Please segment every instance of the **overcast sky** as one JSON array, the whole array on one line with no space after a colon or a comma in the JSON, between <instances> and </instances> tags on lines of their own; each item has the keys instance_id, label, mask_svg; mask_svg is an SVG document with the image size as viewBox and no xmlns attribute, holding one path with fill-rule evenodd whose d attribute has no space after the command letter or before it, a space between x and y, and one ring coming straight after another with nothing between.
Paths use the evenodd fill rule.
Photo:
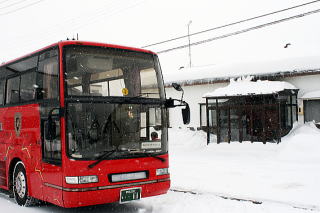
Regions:
<instances>
[{"instance_id":1,"label":"overcast sky","mask_svg":"<svg viewBox=\"0 0 320 213\"><path fill-rule=\"evenodd\" d=\"M35 0L0 0L0 13L1 35L0 62L10 60L66 38L71 38L78 33L80 40L94 41L140 47L156 42L187 34L187 23L191 20L190 31L192 33L289 7L311 1L303 0L270 0L266 1L248 0L163 0L159 1L151 0ZM284 58L289 58L315 56L320 56L320 12L312 15L293 20L231 37L191 47L192 66L203 66L211 64L222 64L226 63L274 60ZM240 30L320 8L320 2L307 6L257 20L191 37L191 43ZM182 49L159 55L164 72L169 72L182 66L187 67L189 62L188 49ZM147 48L155 52L188 43L188 38L177 41ZM286 43L292 43L288 48L284 48Z\"/></svg>"}]
</instances>

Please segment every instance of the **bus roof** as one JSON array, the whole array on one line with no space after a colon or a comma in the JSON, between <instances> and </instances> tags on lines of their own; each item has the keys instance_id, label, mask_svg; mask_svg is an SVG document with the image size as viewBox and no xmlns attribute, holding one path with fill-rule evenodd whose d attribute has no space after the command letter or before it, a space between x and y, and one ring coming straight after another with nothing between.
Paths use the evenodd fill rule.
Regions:
<instances>
[{"instance_id":1,"label":"bus roof","mask_svg":"<svg viewBox=\"0 0 320 213\"><path fill-rule=\"evenodd\" d=\"M112 44L95 42L84 41L72 40L66 40L64 41L60 41L56 43L54 43L43 48L42 48L30 53L17 58L9 61L2 64L0 64L0 66L3 66L19 60L20 59L30 56L36 53L55 46L59 46L62 47L68 45L81 45L94 46L107 47L119 49L129 50L133 51L142 52L148 53L156 55L156 53L149 50L125 46Z\"/></svg>"}]
</instances>

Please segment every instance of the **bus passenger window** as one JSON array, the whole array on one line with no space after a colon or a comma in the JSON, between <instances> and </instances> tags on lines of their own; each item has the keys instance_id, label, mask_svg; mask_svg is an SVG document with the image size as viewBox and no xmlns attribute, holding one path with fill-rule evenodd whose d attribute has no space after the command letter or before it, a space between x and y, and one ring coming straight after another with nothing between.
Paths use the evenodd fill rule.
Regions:
<instances>
[{"instance_id":1,"label":"bus passenger window","mask_svg":"<svg viewBox=\"0 0 320 213\"><path fill-rule=\"evenodd\" d=\"M20 80L20 76L16 77L13 78L9 79L8 78L7 85L7 97L6 102L7 104L18 103L19 101Z\"/></svg>"},{"instance_id":2,"label":"bus passenger window","mask_svg":"<svg viewBox=\"0 0 320 213\"><path fill-rule=\"evenodd\" d=\"M40 99L53 99L58 98L59 85L58 76L59 71L58 60L58 52L55 48L54 50L51 50L44 53L39 56L38 78L38 84L36 84L40 87L37 89L37 98Z\"/></svg>"},{"instance_id":3,"label":"bus passenger window","mask_svg":"<svg viewBox=\"0 0 320 213\"><path fill-rule=\"evenodd\" d=\"M15 73L21 73L25 71L36 70L37 65L38 57L37 55L31 57L18 62L13 64L8 65L7 68L9 70L14 72Z\"/></svg>"},{"instance_id":4,"label":"bus passenger window","mask_svg":"<svg viewBox=\"0 0 320 213\"><path fill-rule=\"evenodd\" d=\"M4 87L5 83L4 85L5 81L6 80L0 80L0 105L3 105L4 103Z\"/></svg>"},{"instance_id":5,"label":"bus passenger window","mask_svg":"<svg viewBox=\"0 0 320 213\"><path fill-rule=\"evenodd\" d=\"M33 100L35 99L35 90L38 86L36 84L36 73L34 72L30 72L32 73L28 73L21 76L20 94L20 99L21 102Z\"/></svg>"}]
</instances>

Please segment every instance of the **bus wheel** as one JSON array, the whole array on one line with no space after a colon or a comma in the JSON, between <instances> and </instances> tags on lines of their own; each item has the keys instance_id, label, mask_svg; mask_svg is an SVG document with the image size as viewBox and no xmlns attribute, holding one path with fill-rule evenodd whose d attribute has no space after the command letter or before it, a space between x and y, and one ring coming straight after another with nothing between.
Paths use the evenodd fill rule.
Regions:
<instances>
[{"instance_id":1,"label":"bus wheel","mask_svg":"<svg viewBox=\"0 0 320 213\"><path fill-rule=\"evenodd\" d=\"M18 205L25 206L30 206L35 204L35 199L31 197L28 196L28 189L26 171L24 165L20 160L15 166L13 174L13 190L14 198Z\"/></svg>"}]
</instances>

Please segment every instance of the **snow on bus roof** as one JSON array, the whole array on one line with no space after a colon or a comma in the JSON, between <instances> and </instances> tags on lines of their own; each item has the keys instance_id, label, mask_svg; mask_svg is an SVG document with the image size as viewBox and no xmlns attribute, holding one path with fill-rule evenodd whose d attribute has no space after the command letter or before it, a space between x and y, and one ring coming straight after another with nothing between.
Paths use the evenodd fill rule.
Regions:
<instances>
[{"instance_id":1,"label":"snow on bus roof","mask_svg":"<svg viewBox=\"0 0 320 213\"><path fill-rule=\"evenodd\" d=\"M291 84L287 82L281 81L270 81L266 80L262 81L261 80L255 81L257 82L252 81L253 76L248 76L250 77L243 77L236 80L234 79L230 79L230 83L228 86L220 88L217 89L212 92L207 93L202 96L205 97L214 97L231 96L250 95L267 94L271 94L276 93L282 91L286 89L297 89L296 87Z\"/></svg>"},{"instance_id":2,"label":"snow on bus roof","mask_svg":"<svg viewBox=\"0 0 320 213\"><path fill-rule=\"evenodd\" d=\"M169 85L173 82L181 83L187 85L200 83L206 83L218 81L222 80L227 81L231 78L236 78L238 77L251 75L252 76L277 75L300 73L320 72L320 56L309 56L311 57L290 58L282 59L271 61L259 61L249 62L235 63L214 65L198 67L186 68L170 72L164 72L164 80L166 85Z\"/></svg>"}]
</instances>

